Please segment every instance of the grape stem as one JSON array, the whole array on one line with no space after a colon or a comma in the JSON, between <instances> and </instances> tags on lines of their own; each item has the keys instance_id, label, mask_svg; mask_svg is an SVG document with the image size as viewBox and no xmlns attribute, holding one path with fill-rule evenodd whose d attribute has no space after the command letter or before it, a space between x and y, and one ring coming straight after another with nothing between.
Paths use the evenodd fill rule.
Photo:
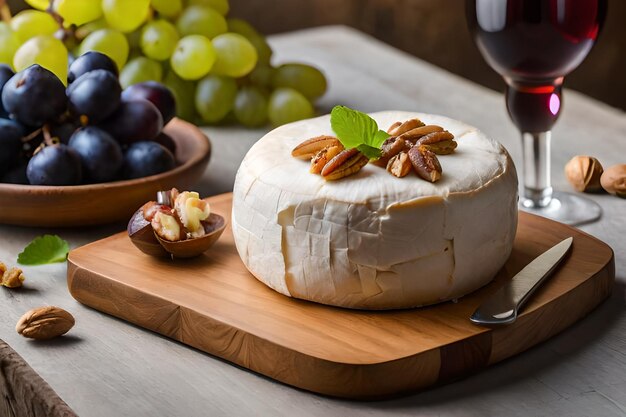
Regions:
<instances>
[{"instance_id":1,"label":"grape stem","mask_svg":"<svg viewBox=\"0 0 626 417\"><path fill-rule=\"evenodd\" d=\"M59 26L60 30L62 31L62 35L60 35L60 40L65 41L71 38L75 38L75 26L73 25L67 28L64 27L64 20L62 16L54 10L54 6L55 0L50 0L49 5L46 10L47 13L52 16ZM5 0L0 0L1 1Z\"/></svg>"},{"instance_id":2,"label":"grape stem","mask_svg":"<svg viewBox=\"0 0 626 417\"><path fill-rule=\"evenodd\" d=\"M40 129L37 129L28 135L23 137L22 140L23 143L27 143L31 141L37 137L42 131L42 128L38 128Z\"/></svg>"},{"instance_id":3,"label":"grape stem","mask_svg":"<svg viewBox=\"0 0 626 417\"><path fill-rule=\"evenodd\" d=\"M0 0L0 17L4 22L8 23L10 22L12 17L11 12L9 7L6 3L6 0Z\"/></svg>"},{"instance_id":4,"label":"grape stem","mask_svg":"<svg viewBox=\"0 0 626 417\"><path fill-rule=\"evenodd\" d=\"M49 2L49 6L47 7L46 12L52 16L57 23L62 30L63 28L63 21L64 21L63 17L58 14L54 9L54 6L55 0L50 0Z\"/></svg>"},{"instance_id":5,"label":"grape stem","mask_svg":"<svg viewBox=\"0 0 626 417\"><path fill-rule=\"evenodd\" d=\"M44 138L44 143L48 146L50 146L58 143L58 138L56 141L55 139L52 135L50 131L50 128L48 124L45 124L42 128L42 130Z\"/></svg>"}]
</instances>

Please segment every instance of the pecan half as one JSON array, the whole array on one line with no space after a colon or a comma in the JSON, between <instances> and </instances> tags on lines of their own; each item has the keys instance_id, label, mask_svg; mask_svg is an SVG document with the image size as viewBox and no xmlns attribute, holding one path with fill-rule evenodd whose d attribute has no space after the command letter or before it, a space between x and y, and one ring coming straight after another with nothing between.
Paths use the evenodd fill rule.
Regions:
<instances>
[{"instance_id":1,"label":"pecan half","mask_svg":"<svg viewBox=\"0 0 626 417\"><path fill-rule=\"evenodd\" d=\"M416 146L424 146L436 154L441 155L445 155L453 153L457 146L457 144L454 140L454 135L447 131L442 131L438 132L433 132L426 135L417 140Z\"/></svg>"},{"instance_id":2,"label":"pecan half","mask_svg":"<svg viewBox=\"0 0 626 417\"><path fill-rule=\"evenodd\" d=\"M75 323L74 317L68 312L58 307L50 306L30 310L21 317L16 326L16 331L21 335L28 338L39 339L48 339L66 334L72 328Z\"/></svg>"},{"instance_id":3,"label":"pecan half","mask_svg":"<svg viewBox=\"0 0 626 417\"><path fill-rule=\"evenodd\" d=\"M434 153L424 146L414 146L409 150L408 154L412 165L417 174L424 179L431 182L437 182L441 177L442 173L442 169L437 157Z\"/></svg>"},{"instance_id":4,"label":"pecan half","mask_svg":"<svg viewBox=\"0 0 626 417\"><path fill-rule=\"evenodd\" d=\"M323 135L306 140L295 147L292 151L292 157L303 159L310 159L314 157L317 153L323 149L329 147L342 145L336 137Z\"/></svg>"},{"instance_id":5,"label":"pecan half","mask_svg":"<svg viewBox=\"0 0 626 417\"><path fill-rule=\"evenodd\" d=\"M425 125L427 126L422 126L408 131L399 136L403 139L415 144L421 137L434 132L439 132L445 130L441 127L436 125Z\"/></svg>"},{"instance_id":6,"label":"pecan half","mask_svg":"<svg viewBox=\"0 0 626 417\"><path fill-rule=\"evenodd\" d=\"M356 173L369 162L368 158L355 148L342 151L325 165L321 172L321 174L325 180L336 180Z\"/></svg>"},{"instance_id":7,"label":"pecan half","mask_svg":"<svg viewBox=\"0 0 626 417\"><path fill-rule=\"evenodd\" d=\"M399 178L406 176L411 171L412 165L407 152L402 151L396 155L391 158L388 163L386 168L388 172L395 176Z\"/></svg>"},{"instance_id":8,"label":"pecan half","mask_svg":"<svg viewBox=\"0 0 626 417\"><path fill-rule=\"evenodd\" d=\"M424 126L423 122L417 118L413 118L404 122L397 122L391 125L386 132L392 136L397 136L414 129Z\"/></svg>"},{"instance_id":9,"label":"pecan half","mask_svg":"<svg viewBox=\"0 0 626 417\"><path fill-rule=\"evenodd\" d=\"M398 154L402 151L407 151L413 145L400 137L393 137L386 140L381 147L383 157L390 158Z\"/></svg>"},{"instance_id":10,"label":"pecan half","mask_svg":"<svg viewBox=\"0 0 626 417\"><path fill-rule=\"evenodd\" d=\"M333 146L323 149L316 154L311 161L311 165L310 172L316 174L320 174L323 168L329 161L340 153L345 148L341 145Z\"/></svg>"},{"instance_id":11,"label":"pecan half","mask_svg":"<svg viewBox=\"0 0 626 417\"><path fill-rule=\"evenodd\" d=\"M387 128L387 133L393 136L394 136L394 133L396 133L399 126L402 125L402 122L398 121L389 126L388 130Z\"/></svg>"},{"instance_id":12,"label":"pecan half","mask_svg":"<svg viewBox=\"0 0 626 417\"><path fill-rule=\"evenodd\" d=\"M390 159L398 154L403 151L408 151L412 145L412 144L399 137L390 137L382 143L381 149L382 153L381 157L377 160L373 162L374 164L382 167L386 167Z\"/></svg>"}]
</instances>

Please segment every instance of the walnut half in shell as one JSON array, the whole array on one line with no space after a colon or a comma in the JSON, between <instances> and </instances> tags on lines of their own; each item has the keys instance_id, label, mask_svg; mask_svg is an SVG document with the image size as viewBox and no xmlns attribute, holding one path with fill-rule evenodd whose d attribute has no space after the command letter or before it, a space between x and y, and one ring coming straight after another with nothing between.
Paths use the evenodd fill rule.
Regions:
<instances>
[{"instance_id":1,"label":"walnut half in shell","mask_svg":"<svg viewBox=\"0 0 626 417\"><path fill-rule=\"evenodd\" d=\"M210 212L210 207L207 201L199 199L198 193L188 192L180 193L176 190L168 195L176 196L174 201L169 200L162 204L152 201L147 203L135 212L128 224L127 231L132 242L139 250L151 256L164 257L188 258L200 255L211 247L222 234L226 226L226 220L218 214Z\"/></svg>"}]
</instances>

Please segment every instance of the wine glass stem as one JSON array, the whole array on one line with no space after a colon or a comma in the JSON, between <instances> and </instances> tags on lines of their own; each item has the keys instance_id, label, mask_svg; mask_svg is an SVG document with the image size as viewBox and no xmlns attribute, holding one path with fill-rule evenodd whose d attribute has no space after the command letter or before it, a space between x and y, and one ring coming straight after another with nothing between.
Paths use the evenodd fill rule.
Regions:
<instances>
[{"instance_id":1,"label":"wine glass stem","mask_svg":"<svg viewBox=\"0 0 626 417\"><path fill-rule=\"evenodd\" d=\"M539 208L548 206L552 199L553 190L551 186L550 173L550 162L551 156L550 151L551 131L535 133L522 133L523 165L523 180L522 205L528 208Z\"/></svg>"}]
</instances>

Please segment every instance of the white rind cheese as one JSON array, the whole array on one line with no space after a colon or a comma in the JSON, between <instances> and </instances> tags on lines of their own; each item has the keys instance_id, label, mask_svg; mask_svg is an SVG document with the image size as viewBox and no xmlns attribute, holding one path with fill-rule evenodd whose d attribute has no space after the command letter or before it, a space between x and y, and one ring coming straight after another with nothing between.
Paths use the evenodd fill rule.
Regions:
<instances>
[{"instance_id":1,"label":"white rind cheese","mask_svg":"<svg viewBox=\"0 0 626 417\"><path fill-rule=\"evenodd\" d=\"M517 224L517 179L513 162L503 146L469 125L441 116L403 112L379 112L371 115L383 130L395 122L417 117L426 123L440 125L454 134L459 147L454 154L439 156L443 172L441 180L433 184L419 178L412 173L403 178L396 178L382 168L368 164L357 174L335 181L326 181L320 176L309 173L309 162L291 157L291 150L305 139L324 134L333 135L329 116L293 123L273 130L257 142L246 155L238 171L234 187L232 226L237 248L245 265L256 278L284 295L342 307L373 309L409 308L461 297L488 283L503 265L511 251Z\"/></svg>"}]
</instances>

